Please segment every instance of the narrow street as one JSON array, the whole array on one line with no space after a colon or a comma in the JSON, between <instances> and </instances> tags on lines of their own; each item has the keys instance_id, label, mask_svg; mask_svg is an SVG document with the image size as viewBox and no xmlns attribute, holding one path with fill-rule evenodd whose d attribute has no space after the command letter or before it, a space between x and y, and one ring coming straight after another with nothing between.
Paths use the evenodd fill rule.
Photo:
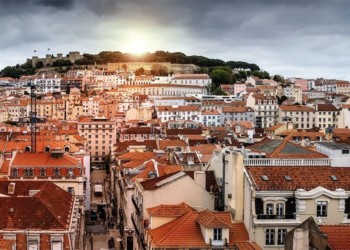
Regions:
<instances>
[{"instance_id":1,"label":"narrow street","mask_svg":"<svg viewBox=\"0 0 350 250\"><path fill-rule=\"evenodd\" d=\"M86 225L85 250L104 250L119 249L119 233L116 227L116 219L112 213L110 198L110 181L108 176L105 170L94 170L91 174L91 208L89 212L86 217ZM102 193L94 191L98 190L100 185L102 185Z\"/></svg>"}]
</instances>

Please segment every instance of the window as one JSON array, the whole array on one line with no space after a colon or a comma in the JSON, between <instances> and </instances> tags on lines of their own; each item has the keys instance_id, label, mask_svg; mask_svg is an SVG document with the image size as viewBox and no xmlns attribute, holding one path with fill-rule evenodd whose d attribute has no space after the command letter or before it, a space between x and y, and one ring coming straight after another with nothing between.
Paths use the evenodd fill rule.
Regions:
<instances>
[{"instance_id":1,"label":"window","mask_svg":"<svg viewBox=\"0 0 350 250\"><path fill-rule=\"evenodd\" d=\"M43 177L47 174L46 173L45 168L41 168L40 171L40 176Z\"/></svg>"},{"instance_id":2,"label":"window","mask_svg":"<svg viewBox=\"0 0 350 250\"><path fill-rule=\"evenodd\" d=\"M277 235L278 234L277 244L280 245L284 245L286 233L287 233L287 229L278 229Z\"/></svg>"},{"instance_id":3,"label":"window","mask_svg":"<svg viewBox=\"0 0 350 250\"><path fill-rule=\"evenodd\" d=\"M275 243L275 229L266 229L265 234L265 245L274 245Z\"/></svg>"},{"instance_id":4,"label":"window","mask_svg":"<svg viewBox=\"0 0 350 250\"><path fill-rule=\"evenodd\" d=\"M73 177L74 175L73 169L71 168L69 168L68 171L68 175L69 177Z\"/></svg>"},{"instance_id":5,"label":"window","mask_svg":"<svg viewBox=\"0 0 350 250\"><path fill-rule=\"evenodd\" d=\"M268 203L267 205L266 203L266 214L270 215L273 214L274 210L274 205L272 203Z\"/></svg>"},{"instance_id":6,"label":"window","mask_svg":"<svg viewBox=\"0 0 350 250\"><path fill-rule=\"evenodd\" d=\"M16 168L12 169L12 176L16 177L17 175L18 177L18 170L19 169Z\"/></svg>"},{"instance_id":7,"label":"window","mask_svg":"<svg viewBox=\"0 0 350 250\"><path fill-rule=\"evenodd\" d=\"M342 150L342 154L349 154L349 150Z\"/></svg>"},{"instance_id":8,"label":"window","mask_svg":"<svg viewBox=\"0 0 350 250\"><path fill-rule=\"evenodd\" d=\"M327 201L318 201L317 204L317 216L320 217L327 217Z\"/></svg>"},{"instance_id":9,"label":"window","mask_svg":"<svg viewBox=\"0 0 350 250\"><path fill-rule=\"evenodd\" d=\"M213 240L222 240L222 228L214 228L213 231Z\"/></svg>"},{"instance_id":10,"label":"window","mask_svg":"<svg viewBox=\"0 0 350 250\"><path fill-rule=\"evenodd\" d=\"M280 217L284 214L284 204L282 203L278 203L276 206L276 213L277 217L281 216Z\"/></svg>"},{"instance_id":11,"label":"window","mask_svg":"<svg viewBox=\"0 0 350 250\"><path fill-rule=\"evenodd\" d=\"M54 176L56 177L60 176L60 169L59 168L55 168L54 171Z\"/></svg>"},{"instance_id":12,"label":"window","mask_svg":"<svg viewBox=\"0 0 350 250\"><path fill-rule=\"evenodd\" d=\"M33 176L34 174L34 173L33 169L27 168L25 169L24 170L24 176L29 177Z\"/></svg>"}]
</instances>

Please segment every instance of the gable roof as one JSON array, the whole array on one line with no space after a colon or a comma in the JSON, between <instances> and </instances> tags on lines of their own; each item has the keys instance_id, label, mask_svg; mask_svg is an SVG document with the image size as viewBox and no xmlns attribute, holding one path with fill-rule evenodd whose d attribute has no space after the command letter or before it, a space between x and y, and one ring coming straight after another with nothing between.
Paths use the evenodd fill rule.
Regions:
<instances>
[{"instance_id":1,"label":"gable roof","mask_svg":"<svg viewBox=\"0 0 350 250\"><path fill-rule=\"evenodd\" d=\"M176 249L185 248L201 248L212 249L212 246L206 243L202 233L200 225L208 228L212 228L216 226L229 229L229 238L228 247L232 247L236 243L242 243L252 244L249 242L249 235L243 223L239 222L232 222L230 212L212 212L208 210L201 212L192 210L170 222L156 228L149 230L148 233L152 246L159 248L178 248ZM257 248L239 248L242 249L262 249L255 244L251 246Z\"/></svg>"},{"instance_id":2,"label":"gable roof","mask_svg":"<svg viewBox=\"0 0 350 250\"><path fill-rule=\"evenodd\" d=\"M159 217L180 217L187 213L191 211L195 211L192 207L187 204L183 202L183 203L176 205L159 205L155 207L149 208L147 208L147 210L150 216Z\"/></svg>"},{"instance_id":3,"label":"gable roof","mask_svg":"<svg viewBox=\"0 0 350 250\"><path fill-rule=\"evenodd\" d=\"M15 195L7 195L7 190L5 191L10 183L10 181L0 181L1 193L5 193L6 197L0 197L0 229L34 229L49 230L53 229L58 230L66 230L69 226L69 221L73 204L73 197L67 192L51 182L30 181L20 182L22 181L11 182L15 183ZM30 190L37 190L38 192L34 195L30 195Z\"/></svg>"},{"instance_id":4,"label":"gable roof","mask_svg":"<svg viewBox=\"0 0 350 250\"><path fill-rule=\"evenodd\" d=\"M272 158L309 158L327 158L329 157L318 152L299 145L292 142L288 141L288 137L284 140L265 140L261 142L249 147L253 151L261 152L266 153L267 157Z\"/></svg>"},{"instance_id":5,"label":"gable roof","mask_svg":"<svg viewBox=\"0 0 350 250\"><path fill-rule=\"evenodd\" d=\"M200 212L198 217L197 218L197 222L207 228L230 228L231 226L231 225L221 219L218 216L217 217L215 213L208 210L203 210L205 211Z\"/></svg>"}]
</instances>

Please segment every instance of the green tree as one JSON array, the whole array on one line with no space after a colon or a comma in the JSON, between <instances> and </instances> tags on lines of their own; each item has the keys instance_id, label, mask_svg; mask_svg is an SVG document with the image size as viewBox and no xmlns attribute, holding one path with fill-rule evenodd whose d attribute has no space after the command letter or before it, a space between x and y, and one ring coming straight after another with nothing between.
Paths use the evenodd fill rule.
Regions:
<instances>
[{"instance_id":1,"label":"green tree","mask_svg":"<svg viewBox=\"0 0 350 250\"><path fill-rule=\"evenodd\" d=\"M270 79L270 76L268 72L266 71L254 71L250 74L256 77L259 77L261 79Z\"/></svg>"},{"instance_id":2,"label":"green tree","mask_svg":"<svg viewBox=\"0 0 350 250\"><path fill-rule=\"evenodd\" d=\"M213 84L214 84L217 86L221 84L229 84L233 83L233 76L231 71L231 73L223 69L215 69L211 71L210 74L209 74L212 79Z\"/></svg>"},{"instance_id":3,"label":"green tree","mask_svg":"<svg viewBox=\"0 0 350 250\"><path fill-rule=\"evenodd\" d=\"M286 80L282 77L284 76L278 75L274 75L273 80L277 82L284 83L285 81Z\"/></svg>"}]
</instances>

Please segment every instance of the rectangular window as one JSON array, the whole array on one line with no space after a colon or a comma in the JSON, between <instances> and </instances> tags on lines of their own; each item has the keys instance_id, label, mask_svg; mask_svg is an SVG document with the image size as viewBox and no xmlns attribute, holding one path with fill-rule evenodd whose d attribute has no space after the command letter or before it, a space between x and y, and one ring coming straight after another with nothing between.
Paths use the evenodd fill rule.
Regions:
<instances>
[{"instance_id":1,"label":"rectangular window","mask_svg":"<svg viewBox=\"0 0 350 250\"><path fill-rule=\"evenodd\" d=\"M266 205L266 214L271 215L274 213L274 208L273 204L270 203Z\"/></svg>"},{"instance_id":2,"label":"rectangular window","mask_svg":"<svg viewBox=\"0 0 350 250\"><path fill-rule=\"evenodd\" d=\"M214 228L213 231L213 240L222 240L222 228Z\"/></svg>"},{"instance_id":3,"label":"rectangular window","mask_svg":"<svg viewBox=\"0 0 350 250\"><path fill-rule=\"evenodd\" d=\"M327 201L318 201L317 204L317 217L327 217Z\"/></svg>"},{"instance_id":4,"label":"rectangular window","mask_svg":"<svg viewBox=\"0 0 350 250\"><path fill-rule=\"evenodd\" d=\"M265 234L265 245L274 245L275 243L275 229L266 229Z\"/></svg>"},{"instance_id":5,"label":"rectangular window","mask_svg":"<svg viewBox=\"0 0 350 250\"><path fill-rule=\"evenodd\" d=\"M278 239L277 244L280 245L284 245L286 233L287 233L287 229L278 229Z\"/></svg>"}]
</instances>

